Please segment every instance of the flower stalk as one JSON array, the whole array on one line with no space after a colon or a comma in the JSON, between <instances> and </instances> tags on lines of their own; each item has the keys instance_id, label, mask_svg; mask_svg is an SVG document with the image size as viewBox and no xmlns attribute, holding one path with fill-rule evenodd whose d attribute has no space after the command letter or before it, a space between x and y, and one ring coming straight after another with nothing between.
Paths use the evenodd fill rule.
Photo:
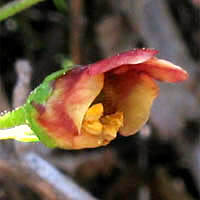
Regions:
<instances>
[{"instance_id":1,"label":"flower stalk","mask_svg":"<svg viewBox=\"0 0 200 200\"><path fill-rule=\"evenodd\" d=\"M20 107L10 112L5 112L5 113L3 112L0 117L0 129L6 129L21 125L26 124L25 113L24 107L22 107L24 106Z\"/></svg>"},{"instance_id":2,"label":"flower stalk","mask_svg":"<svg viewBox=\"0 0 200 200\"><path fill-rule=\"evenodd\" d=\"M0 116L0 140L14 139L15 140L22 142L38 142L39 140L38 138L33 132L27 124L26 126L26 118L24 105L10 112L5 113L1 113L4 115Z\"/></svg>"}]
</instances>

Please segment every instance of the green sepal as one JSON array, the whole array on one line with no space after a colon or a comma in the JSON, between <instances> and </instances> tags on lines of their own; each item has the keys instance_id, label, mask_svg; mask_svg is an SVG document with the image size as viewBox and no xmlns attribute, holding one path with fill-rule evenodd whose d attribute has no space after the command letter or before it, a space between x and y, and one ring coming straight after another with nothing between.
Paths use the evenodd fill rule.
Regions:
<instances>
[{"instance_id":1,"label":"green sepal","mask_svg":"<svg viewBox=\"0 0 200 200\"><path fill-rule=\"evenodd\" d=\"M26 109L26 110L28 114L27 113L28 124L37 136L41 142L47 146L47 147L52 148L56 147L55 142L50 136L49 138L47 131L42 127L40 125L37 120L37 117L38 113L34 106L31 104L27 104Z\"/></svg>"},{"instance_id":2,"label":"green sepal","mask_svg":"<svg viewBox=\"0 0 200 200\"><path fill-rule=\"evenodd\" d=\"M36 88L32 91L27 100L26 104L31 104L33 102L40 104L45 104L50 95L51 95L52 91L52 87L53 81L54 81L61 76L65 74L68 70L69 69L64 69L53 73L46 77L42 83Z\"/></svg>"}]
</instances>

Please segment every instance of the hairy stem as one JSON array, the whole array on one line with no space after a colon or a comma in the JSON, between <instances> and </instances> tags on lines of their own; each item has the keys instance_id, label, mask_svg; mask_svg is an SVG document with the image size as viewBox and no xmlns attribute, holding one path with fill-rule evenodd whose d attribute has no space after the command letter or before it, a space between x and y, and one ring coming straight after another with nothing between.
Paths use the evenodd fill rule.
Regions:
<instances>
[{"instance_id":1,"label":"hairy stem","mask_svg":"<svg viewBox=\"0 0 200 200\"><path fill-rule=\"evenodd\" d=\"M0 21L1 21L7 18L16 14L17 13L21 12L21 11L30 7L33 5L43 1L45 0L16 0L12 2L7 4L4 6L0 8Z\"/></svg>"},{"instance_id":2,"label":"hairy stem","mask_svg":"<svg viewBox=\"0 0 200 200\"><path fill-rule=\"evenodd\" d=\"M26 124L25 113L24 107L23 106L16 109L1 116L0 117L0 129L5 129L10 128L21 125Z\"/></svg>"}]
</instances>

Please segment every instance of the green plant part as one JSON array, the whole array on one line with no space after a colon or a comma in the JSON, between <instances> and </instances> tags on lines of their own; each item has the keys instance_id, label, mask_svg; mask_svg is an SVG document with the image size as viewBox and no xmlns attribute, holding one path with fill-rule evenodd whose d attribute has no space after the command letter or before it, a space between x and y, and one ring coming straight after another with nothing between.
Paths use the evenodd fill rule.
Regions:
<instances>
[{"instance_id":1,"label":"green plant part","mask_svg":"<svg viewBox=\"0 0 200 200\"><path fill-rule=\"evenodd\" d=\"M36 4L45 0L15 0L15 1L8 3L0 8L0 21L7 19L7 18L16 14Z\"/></svg>"},{"instance_id":2,"label":"green plant part","mask_svg":"<svg viewBox=\"0 0 200 200\"><path fill-rule=\"evenodd\" d=\"M53 0L54 3L56 7L59 11L63 13L67 13L67 7L68 9L66 0Z\"/></svg>"}]
</instances>

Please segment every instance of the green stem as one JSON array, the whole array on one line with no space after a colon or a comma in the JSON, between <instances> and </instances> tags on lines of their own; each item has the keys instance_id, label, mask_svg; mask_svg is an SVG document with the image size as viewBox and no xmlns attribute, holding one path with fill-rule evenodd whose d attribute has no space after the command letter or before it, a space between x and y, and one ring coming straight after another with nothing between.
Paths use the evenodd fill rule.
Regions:
<instances>
[{"instance_id":1,"label":"green stem","mask_svg":"<svg viewBox=\"0 0 200 200\"><path fill-rule=\"evenodd\" d=\"M10 128L21 125L26 124L25 114L25 110L23 106L21 107L20 107L16 109L1 116L0 117L0 129L5 129Z\"/></svg>"},{"instance_id":2,"label":"green stem","mask_svg":"<svg viewBox=\"0 0 200 200\"><path fill-rule=\"evenodd\" d=\"M0 21L1 21L20 12L25 9L30 7L35 4L39 3L40 2L45 0L16 0L12 2L7 4L4 6L0 8Z\"/></svg>"}]
</instances>

